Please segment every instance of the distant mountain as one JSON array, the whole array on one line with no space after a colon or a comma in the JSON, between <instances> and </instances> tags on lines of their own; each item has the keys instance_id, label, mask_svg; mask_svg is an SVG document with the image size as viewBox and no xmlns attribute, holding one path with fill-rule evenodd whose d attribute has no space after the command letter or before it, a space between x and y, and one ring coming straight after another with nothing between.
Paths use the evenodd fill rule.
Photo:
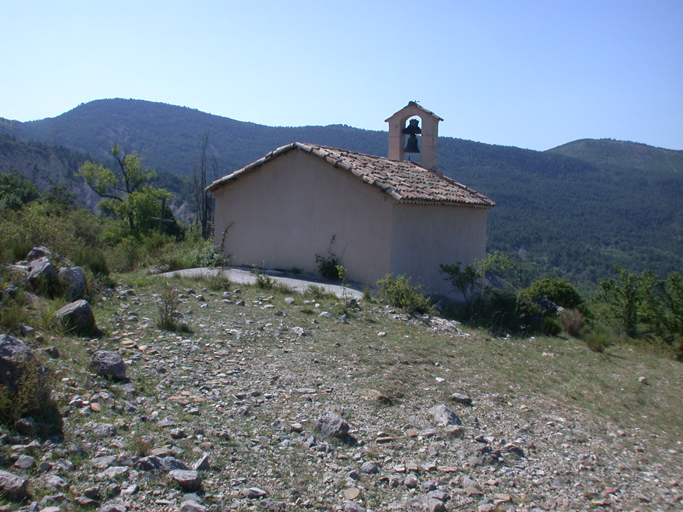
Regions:
<instances>
[{"instance_id":1,"label":"distant mountain","mask_svg":"<svg viewBox=\"0 0 683 512\"><path fill-rule=\"evenodd\" d=\"M259 158L271 150L294 141L303 141L333 146L342 141L353 145L356 150L372 154L386 154L386 135L381 132L370 132L340 125L321 127L270 127L247 122L242 122L205 113L189 108L138 100L111 99L94 101L80 106L57 117L24 123L12 122L11 132L22 140L35 140L88 153L99 159L107 159L112 142L116 141L123 149L134 150L145 156L145 164L151 168L185 176L191 176L193 165L198 157L203 136L208 131L210 135L209 153L217 160L221 173L229 173ZM6 123L0 122L0 132Z\"/></svg>"},{"instance_id":2,"label":"distant mountain","mask_svg":"<svg viewBox=\"0 0 683 512\"><path fill-rule=\"evenodd\" d=\"M662 275L674 270L683 271L683 151L668 150L630 142L606 140L580 140L543 152L442 137L440 141L439 169L449 176L493 198L499 204L490 211L489 248L517 254L525 260L562 273L576 282L594 283L610 274L613 265L618 264L637 272L649 268ZM10 134L18 141L38 141L87 153L104 161L112 142L145 155L146 166L181 176L190 176L205 133L210 133L209 153L217 164L219 177L264 156L269 151L293 141L308 142L382 156L387 152L387 132L362 130L342 125L295 127L269 127L212 115L188 108L136 100L112 99L83 104L59 117L24 123L0 119L0 133Z\"/></svg>"}]
</instances>

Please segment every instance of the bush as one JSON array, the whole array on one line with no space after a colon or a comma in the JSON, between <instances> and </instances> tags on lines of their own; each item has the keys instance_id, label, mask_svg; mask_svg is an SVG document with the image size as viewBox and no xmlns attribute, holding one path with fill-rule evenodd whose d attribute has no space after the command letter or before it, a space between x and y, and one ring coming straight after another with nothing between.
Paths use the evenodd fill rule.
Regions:
<instances>
[{"instance_id":1,"label":"bush","mask_svg":"<svg viewBox=\"0 0 683 512\"><path fill-rule=\"evenodd\" d=\"M543 334L547 336L557 336L562 330L562 325L557 317L548 316L543 319L542 330Z\"/></svg>"},{"instance_id":2,"label":"bush","mask_svg":"<svg viewBox=\"0 0 683 512\"><path fill-rule=\"evenodd\" d=\"M327 252L327 256L317 255L315 257L316 264L322 277L329 280L336 280L341 278L339 271L341 258L334 253L332 248L336 240L336 234L331 237Z\"/></svg>"},{"instance_id":3,"label":"bush","mask_svg":"<svg viewBox=\"0 0 683 512\"><path fill-rule=\"evenodd\" d=\"M465 308L465 312L469 317L468 321L473 325L485 328L496 333L514 333L519 331L525 326L521 319L517 299L517 295L514 291L506 289L501 289L487 288L475 301L471 306Z\"/></svg>"},{"instance_id":4,"label":"bush","mask_svg":"<svg viewBox=\"0 0 683 512\"><path fill-rule=\"evenodd\" d=\"M581 312L575 309L565 309L559 314L558 319L561 324L564 331L570 335L575 337L579 335L582 327L583 327L583 316Z\"/></svg>"},{"instance_id":5,"label":"bush","mask_svg":"<svg viewBox=\"0 0 683 512\"><path fill-rule=\"evenodd\" d=\"M18 290L10 296L6 295L0 303L0 326L4 332L9 332L14 334L18 334L22 325L28 323L29 316L27 306L27 299L23 290Z\"/></svg>"},{"instance_id":6,"label":"bush","mask_svg":"<svg viewBox=\"0 0 683 512\"><path fill-rule=\"evenodd\" d=\"M15 263L24 259L33 247L33 245L30 241L15 238L4 240L0 239L0 263Z\"/></svg>"},{"instance_id":7,"label":"bush","mask_svg":"<svg viewBox=\"0 0 683 512\"><path fill-rule=\"evenodd\" d=\"M14 389L4 385L0 384L0 423L12 427L20 418L31 417L36 422L38 433L44 436L61 433L62 420L57 407L51 398L53 383L53 375L34 361L25 364L19 369L20 376Z\"/></svg>"},{"instance_id":8,"label":"bush","mask_svg":"<svg viewBox=\"0 0 683 512\"><path fill-rule=\"evenodd\" d=\"M177 332L189 332L189 327L184 323L179 322L177 318L177 313L176 306L178 302L178 292L176 288L165 284L160 292L159 315L156 324L159 329Z\"/></svg>"},{"instance_id":9,"label":"bush","mask_svg":"<svg viewBox=\"0 0 683 512\"><path fill-rule=\"evenodd\" d=\"M583 302L582 298L571 284L563 280L552 278L546 278L534 282L532 285L520 292L520 296L533 301L534 299L545 298L562 307L573 309L579 307Z\"/></svg>"},{"instance_id":10,"label":"bush","mask_svg":"<svg viewBox=\"0 0 683 512\"><path fill-rule=\"evenodd\" d=\"M108 276L110 272L104 252L101 249L85 247L77 250L69 256L70 258L77 266L89 268L95 275Z\"/></svg>"},{"instance_id":11,"label":"bush","mask_svg":"<svg viewBox=\"0 0 683 512\"><path fill-rule=\"evenodd\" d=\"M327 292L323 286L311 284L306 288L305 296L310 297L317 301L319 301L327 297L333 296Z\"/></svg>"},{"instance_id":12,"label":"bush","mask_svg":"<svg viewBox=\"0 0 683 512\"><path fill-rule=\"evenodd\" d=\"M609 327L608 327L603 324L595 324L590 332L586 335L585 339L587 347L592 351L600 353L604 352L606 348L612 344L613 338L613 334Z\"/></svg>"},{"instance_id":13,"label":"bush","mask_svg":"<svg viewBox=\"0 0 683 512\"><path fill-rule=\"evenodd\" d=\"M440 272L445 275L444 279L449 282L454 291L461 295L469 309L473 308L474 303L483 298L489 287L485 279L487 272L496 273L510 268L512 264L511 260L505 255L499 252L495 252L488 255L482 260L475 259L474 264L466 265L463 270L461 261L455 264L440 264Z\"/></svg>"},{"instance_id":14,"label":"bush","mask_svg":"<svg viewBox=\"0 0 683 512\"><path fill-rule=\"evenodd\" d=\"M388 304L401 309L408 313L418 312L420 313L433 314L435 308L429 297L424 294L420 285L411 285L410 278L405 275L399 275L394 278L391 274L387 274L384 279L380 280L376 283L379 293L381 299L386 300Z\"/></svg>"},{"instance_id":15,"label":"bush","mask_svg":"<svg viewBox=\"0 0 683 512\"><path fill-rule=\"evenodd\" d=\"M121 240L112 250L108 252L107 264L109 268L121 272L133 271L142 260L140 247L137 241L132 236Z\"/></svg>"},{"instance_id":16,"label":"bush","mask_svg":"<svg viewBox=\"0 0 683 512\"><path fill-rule=\"evenodd\" d=\"M257 288L269 290L273 288L274 282L272 278L266 274L261 273L259 269L255 268L251 271L255 278L255 285Z\"/></svg>"}]
</instances>

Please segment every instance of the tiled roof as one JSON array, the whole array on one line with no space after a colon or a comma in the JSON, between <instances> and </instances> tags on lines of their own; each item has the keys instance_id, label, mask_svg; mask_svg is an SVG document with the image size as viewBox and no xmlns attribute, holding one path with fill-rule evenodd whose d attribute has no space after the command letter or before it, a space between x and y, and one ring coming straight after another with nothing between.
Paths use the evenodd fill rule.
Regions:
<instances>
[{"instance_id":1,"label":"tiled roof","mask_svg":"<svg viewBox=\"0 0 683 512\"><path fill-rule=\"evenodd\" d=\"M401 203L413 203L447 205L462 205L487 208L496 205L491 199L447 177L441 173L427 170L414 163L406 161L395 161L384 158L328 147L296 142L272 151L262 158L233 173L213 182L206 190L214 191L227 182L236 180L242 175L257 169L266 163L292 150L300 150L318 157L338 168L345 170L367 183L377 187Z\"/></svg>"}]
</instances>

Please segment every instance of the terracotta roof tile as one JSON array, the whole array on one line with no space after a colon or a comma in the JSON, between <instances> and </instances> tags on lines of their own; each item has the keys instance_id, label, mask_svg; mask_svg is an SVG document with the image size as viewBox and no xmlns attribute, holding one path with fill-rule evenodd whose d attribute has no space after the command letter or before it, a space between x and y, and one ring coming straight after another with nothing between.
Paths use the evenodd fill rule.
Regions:
<instances>
[{"instance_id":1,"label":"terracotta roof tile","mask_svg":"<svg viewBox=\"0 0 683 512\"><path fill-rule=\"evenodd\" d=\"M337 167L353 174L367 183L377 187L401 203L415 203L449 205L463 205L488 208L496 205L491 199L449 178L441 173L427 170L414 163L405 161L396 161L341 149L296 142L279 148L269 153L264 157L212 183L207 189L213 191L229 181L233 181L242 175L259 168L264 164L289 151L300 150L314 155Z\"/></svg>"}]
</instances>

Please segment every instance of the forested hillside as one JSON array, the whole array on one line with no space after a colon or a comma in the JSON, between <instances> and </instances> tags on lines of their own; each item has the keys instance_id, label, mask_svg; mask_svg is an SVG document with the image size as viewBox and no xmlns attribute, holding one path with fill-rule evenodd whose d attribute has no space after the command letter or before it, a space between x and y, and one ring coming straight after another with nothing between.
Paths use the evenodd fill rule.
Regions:
<instances>
[{"instance_id":1,"label":"forested hillside","mask_svg":"<svg viewBox=\"0 0 683 512\"><path fill-rule=\"evenodd\" d=\"M39 190L45 190L56 186L65 188L73 192L81 205L90 208L95 207L101 198L85 185L83 180L74 176L79 167L87 160L92 159L89 155L60 146L53 146L40 142L19 142L15 136L0 132L0 173L6 174L11 173L23 176L35 184ZM155 187L167 189L173 193L177 205L191 200L191 190L189 178L161 171L152 182ZM104 157L101 161L106 165L112 165L111 157Z\"/></svg>"},{"instance_id":2,"label":"forested hillside","mask_svg":"<svg viewBox=\"0 0 683 512\"><path fill-rule=\"evenodd\" d=\"M535 273L557 272L577 283L594 283L610 275L616 263L635 273L650 268L662 277L671 271L683 269L683 212L680 206L683 193L683 151L672 151L636 143L606 140L580 140L543 152L442 137L440 141L439 169L451 177L491 197L499 204L490 211L489 249L519 255L523 265L538 264ZM178 176L191 176L205 133L209 133L208 151L219 175L227 174L261 157L275 148L294 141L309 142L382 156L387 154L387 132L361 130L347 126L269 127L212 115L188 108L136 100L94 100L57 117L26 123L0 120L0 131L12 135L12 142L38 141L88 153L99 160L106 160L111 143L117 141L121 147L142 153L146 166ZM167 188L187 192L186 180ZM22 172L29 177L31 170L23 164ZM11 159L4 149L2 158Z\"/></svg>"}]
</instances>

